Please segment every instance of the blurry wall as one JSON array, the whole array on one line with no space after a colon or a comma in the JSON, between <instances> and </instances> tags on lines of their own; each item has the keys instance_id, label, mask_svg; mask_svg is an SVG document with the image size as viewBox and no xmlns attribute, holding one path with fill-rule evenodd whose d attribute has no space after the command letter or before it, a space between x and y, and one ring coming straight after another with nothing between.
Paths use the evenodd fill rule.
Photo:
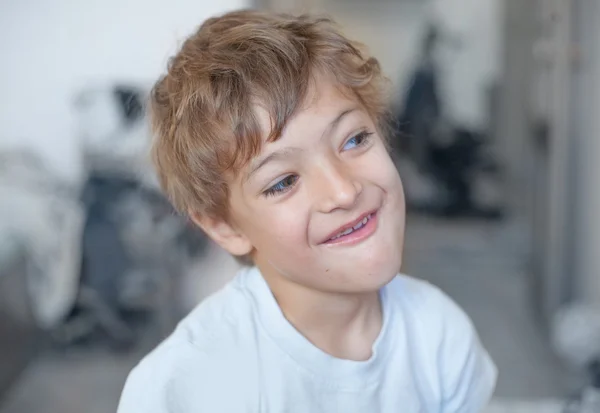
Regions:
<instances>
[{"instance_id":1,"label":"blurry wall","mask_svg":"<svg viewBox=\"0 0 600 413\"><path fill-rule=\"evenodd\" d=\"M511 71L512 75L508 80L514 93L505 105L511 106L507 124L516 132L525 132L524 145L513 146L513 152L522 164L521 174L524 178L520 193L525 195L529 185L534 197L529 221L533 224L533 290L545 315L550 317L563 304L571 300L589 300L600 304L600 253L600 217L597 212L600 208L600 164L598 160L600 153L600 118L597 113L600 102L600 47L597 41L600 31L597 21L600 16L600 3L593 0L579 0L571 2L557 2L553 0L543 0L534 5L535 19L530 19L530 26L536 26L533 43L526 41L518 45L521 53L521 72ZM516 0L511 0L513 18L525 16L522 4ZM533 99L526 101L528 85L526 80L533 80ZM524 63L533 56L534 67L531 72ZM520 63L514 55L511 63ZM527 170L535 179L527 177ZM524 200L529 201L529 196L524 196ZM510 139L514 145L517 139ZM519 87L526 93L518 92Z\"/></svg>"},{"instance_id":2,"label":"blurry wall","mask_svg":"<svg viewBox=\"0 0 600 413\"><path fill-rule=\"evenodd\" d=\"M250 0L222 0L218 1L200 0L90 0L80 1L68 0L0 0L0 53L2 64L0 68L0 145L24 145L38 148L65 176L76 174L81 165L77 151L76 140L72 133L71 100L78 88L91 82L102 82L118 80L150 83L165 69L167 59L175 50L179 41L207 17L230 9L249 6Z\"/></svg>"},{"instance_id":3,"label":"blurry wall","mask_svg":"<svg viewBox=\"0 0 600 413\"><path fill-rule=\"evenodd\" d=\"M513 210L518 215L525 215L531 212L528 209L531 198L533 179L531 141L531 89L533 65L532 57L536 27L535 23L537 3L518 0L503 0L502 34L503 38L499 123L498 132L502 137L500 144L507 179L506 182L505 195Z\"/></svg>"},{"instance_id":4,"label":"blurry wall","mask_svg":"<svg viewBox=\"0 0 600 413\"><path fill-rule=\"evenodd\" d=\"M572 113L572 138L576 144L573 163L575 169L572 183L575 187L575 210L573 215L576 235L575 256L575 269L580 279L578 291L581 297L600 304L600 213L600 134L600 117L598 113L600 106L600 44L598 40L600 33L598 22L600 18L600 3L596 0L578 0L574 5L574 19L572 23L574 30L574 53L576 57L573 72L574 78L572 98L573 102Z\"/></svg>"}]
</instances>

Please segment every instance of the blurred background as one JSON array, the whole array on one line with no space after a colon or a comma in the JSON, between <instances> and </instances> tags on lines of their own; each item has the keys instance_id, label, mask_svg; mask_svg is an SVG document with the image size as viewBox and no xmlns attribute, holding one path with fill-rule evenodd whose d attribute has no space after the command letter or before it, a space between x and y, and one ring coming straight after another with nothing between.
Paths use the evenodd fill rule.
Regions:
<instances>
[{"instance_id":1,"label":"blurred background","mask_svg":"<svg viewBox=\"0 0 600 413\"><path fill-rule=\"evenodd\" d=\"M127 372L173 328L178 319L234 275L238 264L173 212L157 190L145 156L148 131L142 115L147 92L185 36L210 16L241 7L328 13L337 20L349 36L361 40L380 61L391 81L391 110L396 120L392 135L392 152L405 184L409 209L404 272L439 284L468 312L501 371L491 413L584 411L579 402L598 396L600 343L600 184L600 117L597 113L600 101L600 3L596 0L281 0L111 0L78 2L66 0L0 0L0 210L0 413L114 413Z\"/></svg>"}]
</instances>

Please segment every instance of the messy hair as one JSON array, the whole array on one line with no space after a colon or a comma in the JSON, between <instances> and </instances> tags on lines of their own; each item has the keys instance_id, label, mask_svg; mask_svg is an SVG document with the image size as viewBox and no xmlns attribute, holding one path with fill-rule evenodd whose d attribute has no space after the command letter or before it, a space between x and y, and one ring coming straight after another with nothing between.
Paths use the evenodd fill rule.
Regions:
<instances>
[{"instance_id":1,"label":"messy hair","mask_svg":"<svg viewBox=\"0 0 600 413\"><path fill-rule=\"evenodd\" d=\"M259 152L264 141L274 141L279 138L286 124L304 102L312 79L318 74L326 74L342 89L354 95L378 124L382 126L385 113L384 81L378 61L364 53L360 45L346 38L329 18L306 15L298 16L243 10L208 19L185 41L177 54L170 60L167 73L154 85L150 100L150 114L154 138L152 156L162 188L178 211L225 218L228 214L228 190L225 177L229 174L235 175ZM258 104L269 113L272 127L270 131L261 130L256 111Z\"/></svg>"}]
</instances>

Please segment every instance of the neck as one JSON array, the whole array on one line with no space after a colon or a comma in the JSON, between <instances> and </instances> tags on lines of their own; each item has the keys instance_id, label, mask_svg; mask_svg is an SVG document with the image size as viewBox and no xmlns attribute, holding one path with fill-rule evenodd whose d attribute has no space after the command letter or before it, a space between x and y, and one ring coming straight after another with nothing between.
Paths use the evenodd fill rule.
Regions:
<instances>
[{"instance_id":1,"label":"neck","mask_svg":"<svg viewBox=\"0 0 600 413\"><path fill-rule=\"evenodd\" d=\"M287 320L302 334L317 347L329 354L338 358L354 360L366 360L371 356L373 344L382 329L382 310L378 292L372 292L351 294L326 292L314 290L277 277L265 277L279 305Z\"/></svg>"}]
</instances>

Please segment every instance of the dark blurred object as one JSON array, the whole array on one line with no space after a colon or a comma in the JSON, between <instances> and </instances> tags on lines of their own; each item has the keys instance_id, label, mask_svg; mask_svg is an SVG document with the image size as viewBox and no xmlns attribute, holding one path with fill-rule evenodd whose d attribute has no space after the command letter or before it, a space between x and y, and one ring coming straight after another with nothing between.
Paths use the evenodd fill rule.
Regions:
<instances>
[{"instance_id":1,"label":"dark blurred object","mask_svg":"<svg viewBox=\"0 0 600 413\"><path fill-rule=\"evenodd\" d=\"M431 139L430 135L435 130L436 124L441 119L441 105L438 90L438 78L433 56L439 34L432 24L423 39L421 60L413 74L402 105L404 109L398 118L398 129L399 135L395 141L397 150L410 154L420 168L424 168L427 163L427 144Z\"/></svg>"},{"instance_id":2,"label":"dark blurred object","mask_svg":"<svg viewBox=\"0 0 600 413\"><path fill-rule=\"evenodd\" d=\"M186 219L177 215L168 202L160 193L147 160L150 136L143 118L143 104L145 93L140 87L117 85L82 90L76 101L79 128L88 170L81 197L85 210L85 222L82 238L81 280L76 302L66 320L53 334L56 343L64 347L76 344L89 344L106 343L113 349L125 350L137 343L148 325L155 328L161 338L170 332L179 317L178 300L175 294L178 278L192 262L203 253L207 245L206 239L200 231L188 225Z\"/></svg>"},{"instance_id":3,"label":"dark blurred object","mask_svg":"<svg viewBox=\"0 0 600 413\"><path fill-rule=\"evenodd\" d=\"M569 399L566 404L563 411L565 413L596 413L600 412L600 359L597 359L590 362L587 370L588 376L588 381L584 388L580 392Z\"/></svg>"},{"instance_id":4,"label":"dark blurred object","mask_svg":"<svg viewBox=\"0 0 600 413\"><path fill-rule=\"evenodd\" d=\"M142 102L143 96L141 91L137 88L125 86L116 86L114 89L115 96L118 100L118 105L122 110L124 120L129 124L133 124L138 121L143 117L143 106Z\"/></svg>"},{"instance_id":5,"label":"dark blurred object","mask_svg":"<svg viewBox=\"0 0 600 413\"><path fill-rule=\"evenodd\" d=\"M144 104L147 92L144 87L132 84L106 84L87 87L80 91L75 98L74 105L78 137L81 143L85 164L89 173L101 174L105 176L126 177L143 183L147 185L156 185L152 168L149 161L150 132L147 123L144 118Z\"/></svg>"},{"instance_id":6,"label":"dark blurred object","mask_svg":"<svg viewBox=\"0 0 600 413\"><path fill-rule=\"evenodd\" d=\"M126 177L91 175L86 184L83 193L86 216L82 242L83 248L81 281L77 302L65 323L54 332L55 339L64 345L105 341L113 348L126 350L137 342L147 321L152 321L162 337L169 332L177 318L177 298L170 295L172 291L170 287L188 262L202 253L207 245L206 239L199 231L187 226L184 220L176 215L166 200L158 193Z\"/></svg>"},{"instance_id":7,"label":"dark blurred object","mask_svg":"<svg viewBox=\"0 0 600 413\"><path fill-rule=\"evenodd\" d=\"M436 198L427 202L407 198L409 208L416 211L448 217L473 217L491 219L497 219L504 216L499 206L486 207L477 203L473 194L476 180L480 174L497 174L499 169L495 161L484 155L488 143L482 134L456 125L449 125L444 118L443 109L439 94L439 70L435 62L436 48L442 37L435 25L431 23L423 38L420 60L412 76L402 104L402 110L398 118L398 125L394 147L398 154L406 155L416 166L418 171L432 179L439 189Z\"/></svg>"},{"instance_id":8,"label":"dark blurred object","mask_svg":"<svg viewBox=\"0 0 600 413\"><path fill-rule=\"evenodd\" d=\"M4 250L4 254L0 259L0 315L0 401L3 395L16 380L29 362L35 356L37 348L37 341L40 335L40 329L34 316L27 284L27 260L25 251L21 248L16 248L11 251Z\"/></svg>"}]
</instances>

